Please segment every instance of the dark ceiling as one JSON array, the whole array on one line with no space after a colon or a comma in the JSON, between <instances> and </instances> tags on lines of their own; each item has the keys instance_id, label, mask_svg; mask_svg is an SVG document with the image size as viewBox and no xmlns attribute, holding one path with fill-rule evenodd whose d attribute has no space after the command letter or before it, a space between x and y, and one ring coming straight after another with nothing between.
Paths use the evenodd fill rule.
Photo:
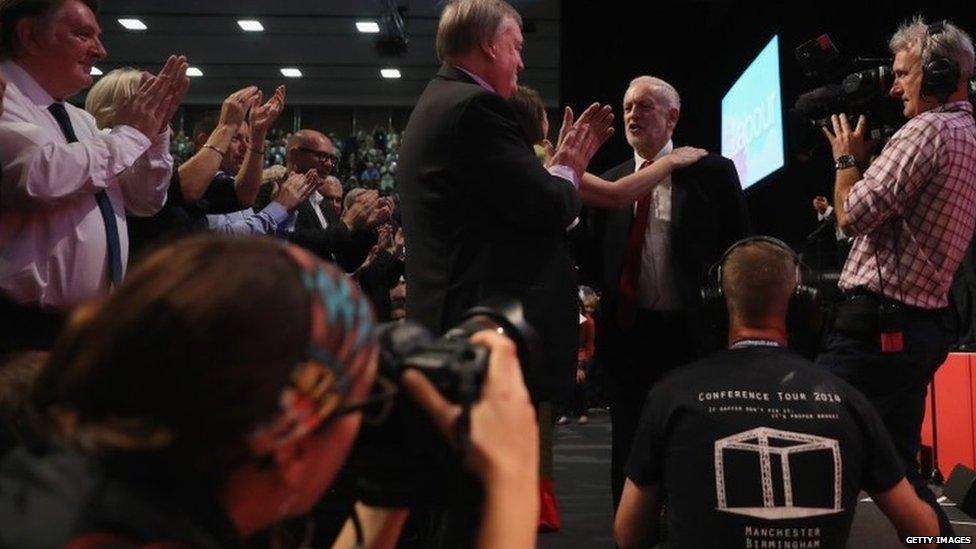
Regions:
<instances>
[{"instance_id":1,"label":"dark ceiling","mask_svg":"<svg viewBox=\"0 0 976 549\"><path fill-rule=\"evenodd\" d=\"M200 68L205 76L192 79L187 104L216 104L232 90L253 84L270 93L279 82L287 84L289 105L412 106L438 65L433 42L441 2L433 0L401 0L393 2L402 9L409 42L407 51L399 57L380 56L374 45L374 35L360 34L354 24L361 19L379 20L386 4L385 0L104 0L99 18L109 56L98 65L104 72L124 65L155 71L170 53L184 53L192 65ZM525 19L524 71L520 80L539 89L549 104L558 105L560 0L525 0L512 2ZM127 31L116 20L121 17L139 17L149 28L144 31ZM266 31L246 34L237 25L238 18L259 19ZM403 78L395 80L382 79L379 70L390 67L400 69ZM282 77L280 67L299 67L305 76L295 79Z\"/></svg>"}]
</instances>

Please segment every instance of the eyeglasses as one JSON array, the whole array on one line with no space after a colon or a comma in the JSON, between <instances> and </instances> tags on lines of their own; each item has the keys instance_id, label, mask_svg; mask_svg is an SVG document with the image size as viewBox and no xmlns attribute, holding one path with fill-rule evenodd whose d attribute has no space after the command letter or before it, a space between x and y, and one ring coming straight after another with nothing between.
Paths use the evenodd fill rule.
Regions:
<instances>
[{"instance_id":1,"label":"eyeglasses","mask_svg":"<svg viewBox=\"0 0 976 549\"><path fill-rule=\"evenodd\" d=\"M338 157L334 154L326 151L321 151L313 149L306 147L298 146L300 147L294 147L298 150L312 155L321 162L330 162L334 164L338 161Z\"/></svg>"}]
</instances>

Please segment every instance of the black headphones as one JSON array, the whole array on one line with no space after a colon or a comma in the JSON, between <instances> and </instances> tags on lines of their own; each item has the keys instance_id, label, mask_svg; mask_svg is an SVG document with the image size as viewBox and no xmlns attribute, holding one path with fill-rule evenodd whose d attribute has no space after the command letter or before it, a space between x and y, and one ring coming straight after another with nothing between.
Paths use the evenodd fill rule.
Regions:
<instances>
[{"instance_id":1,"label":"black headphones","mask_svg":"<svg viewBox=\"0 0 976 549\"><path fill-rule=\"evenodd\" d=\"M803 285L802 271L807 268L792 248L781 240L770 236L759 235L744 238L730 245L717 262L708 269L708 280L700 292L706 314L711 320L712 329L727 328L728 320L722 288L722 273L724 264L733 251L742 246L759 242L770 244L789 253L795 268L796 285L791 297L787 317L787 327L792 339L800 340L815 339L818 343L823 323L823 313L819 297L819 291L814 287Z\"/></svg>"},{"instance_id":2,"label":"black headphones","mask_svg":"<svg viewBox=\"0 0 976 549\"><path fill-rule=\"evenodd\" d=\"M923 78L921 85L921 92L923 96L934 97L941 103L945 103L949 97L956 89L960 74L959 64L954 60L940 56L932 56L928 62L924 62L928 42L930 38L945 31L947 22L943 20L928 26L926 39L921 45L921 50Z\"/></svg>"}]
</instances>

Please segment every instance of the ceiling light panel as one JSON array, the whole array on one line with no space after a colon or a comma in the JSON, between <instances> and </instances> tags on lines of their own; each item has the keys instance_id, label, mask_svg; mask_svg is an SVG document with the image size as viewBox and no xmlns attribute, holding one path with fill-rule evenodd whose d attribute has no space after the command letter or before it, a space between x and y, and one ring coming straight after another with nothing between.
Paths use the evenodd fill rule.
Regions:
<instances>
[{"instance_id":1,"label":"ceiling light panel","mask_svg":"<svg viewBox=\"0 0 976 549\"><path fill-rule=\"evenodd\" d=\"M237 22L241 29L248 32L260 32L264 31L264 28L260 21L254 20L238 20Z\"/></svg>"},{"instance_id":2,"label":"ceiling light panel","mask_svg":"<svg viewBox=\"0 0 976 549\"><path fill-rule=\"evenodd\" d=\"M123 27L129 30L147 30L147 27L145 23L139 19L135 18L119 18L118 21Z\"/></svg>"},{"instance_id":3,"label":"ceiling light panel","mask_svg":"<svg viewBox=\"0 0 976 549\"><path fill-rule=\"evenodd\" d=\"M356 26L357 30L362 33L379 33L380 31L379 25L374 21L357 21Z\"/></svg>"}]
</instances>

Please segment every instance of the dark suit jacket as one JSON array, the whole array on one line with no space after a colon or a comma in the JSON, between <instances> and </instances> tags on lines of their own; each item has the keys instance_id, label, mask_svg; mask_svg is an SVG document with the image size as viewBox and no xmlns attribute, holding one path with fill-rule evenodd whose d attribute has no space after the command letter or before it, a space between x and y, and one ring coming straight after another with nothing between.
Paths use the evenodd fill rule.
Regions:
<instances>
[{"instance_id":1,"label":"dark suit jacket","mask_svg":"<svg viewBox=\"0 0 976 549\"><path fill-rule=\"evenodd\" d=\"M708 270L717 261L728 246L750 233L748 215L734 164L726 158L710 153L691 166L675 171L672 176L672 203L670 240L673 281L682 310L686 311L692 335L698 337L698 352L705 351L715 343L705 338L706 327L701 314L700 290L706 281ZM597 342L599 355L613 362L612 350L624 348L619 337L626 332L620 328L616 319L619 286L633 214L633 205L616 209L593 209L588 219L589 245L584 277L602 290ZM602 177L614 181L634 172L635 162L631 159L606 172Z\"/></svg>"},{"instance_id":2,"label":"dark suit jacket","mask_svg":"<svg viewBox=\"0 0 976 549\"><path fill-rule=\"evenodd\" d=\"M505 99L476 85L466 74L452 67L443 67L425 89L408 122L400 149L397 175L405 233L407 296L407 316L438 335L461 320L464 311L489 297L502 296L522 300L527 318L541 335L547 353L539 372L529 372L530 388L535 399L560 397L572 388L578 332L576 279L564 232L581 208L578 193L566 180L550 175L538 161Z\"/></svg>"},{"instance_id":3,"label":"dark suit jacket","mask_svg":"<svg viewBox=\"0 0 976 549\"><path fill-rule=\"evenodd\" d=\"M362 264L371 248L376 242L376 235L374 231L351 231L340 221L339 216L330 205L323 202L320 206L329 227L324 229L310 203L307 199L298 206L295 230L288 236L289 241L311 251L323 259L337 264L347 272L352 272ZM258 211L271 201L272 185L266 184L260 189L254 210Z\"/></svg>"}]
</instances>

